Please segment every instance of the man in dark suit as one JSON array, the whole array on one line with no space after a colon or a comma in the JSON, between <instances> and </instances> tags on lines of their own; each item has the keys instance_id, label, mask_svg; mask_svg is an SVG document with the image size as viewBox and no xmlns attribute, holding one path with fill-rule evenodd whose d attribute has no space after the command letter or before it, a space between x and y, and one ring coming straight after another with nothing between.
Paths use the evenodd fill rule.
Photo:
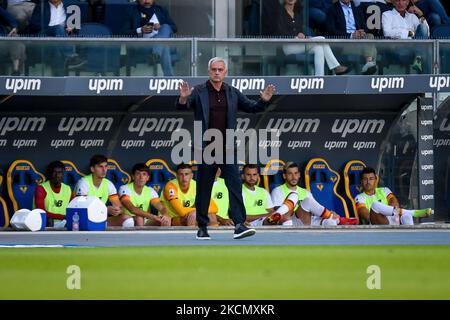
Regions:
<instances>
[{"instance_id":1,"label":"man in dark suit","mask_svg":"<svg viewBox=\"0 0 450 320\"><path fill-rule=\"evenodd\" d=\"M363 12L350 0L339 0L333 4L327 13L327 20L326 24L327 36L352 39L374 39L373 35L368 33L367 27ZM377 52L375 45L357 45L355 46L348 44L344 49L344 54L349 54L364 55L366 62L361 71L362 74L374 74L377 70L376 60Z\"/></svg>"},{"instance_id":2,"label":"man in dark suit","mask_svg":"<svg viewBox=\"0 0 450 320\"><path fill-rule=\"evenodd\" d=\"M43 11L40 3L35 7L29 24L29 29L31 34L36 34L49 37L66 37L76 33L75 27L67 24L68 15L64 3L60 0L51 0L43 2ZM44 55L51 65L54 76L64 76L66 69L76 69L82 67L87 61L80 58L75 52L75 47L71 45L68 45L61 43L51 45L47 45L48 52Z\"/></svg>"},{"instance_id":3,"label":"man in dark suit","mask_svg":"<svg viewBox=\"0 0 450 320\"><path fill-rule=\"evenodd\" d=\"M215 129L221 131L224 142L227 129L235 130L238 110L249 112L263 111L267 106L275 91L275 87L270 85L260 92L260 100L256 102L247 98L239 90L224 83L224 79L227 74L227 66L224 59L216 57L209 60L208 69L209 80L204 84L199 85L191 89L187 83L183 82L180 86L180 96L177 103L179 108L190 108L194 110L194 120L202 123L202 136L207 129ZM197 176L197 190L196 201L198 229L197 239L204 240L210 239L207 231L208 217L208 209L211 197L211 192L218 166L222 171L222 176L229 191L230 203L230 216L235 226L234 238L239 239L255 234L255 230L245 227L246 213L242 197L242 183L240 179L238 165L234 162L230 164L218 161L211 164L204 163L202 154L202 162L199 166ZM206 144L202 142L201 149L205 148ZM226 158L229 159L230 153ZM224 146L222 150L226 151Z\"/></svg>"}]
</instances>

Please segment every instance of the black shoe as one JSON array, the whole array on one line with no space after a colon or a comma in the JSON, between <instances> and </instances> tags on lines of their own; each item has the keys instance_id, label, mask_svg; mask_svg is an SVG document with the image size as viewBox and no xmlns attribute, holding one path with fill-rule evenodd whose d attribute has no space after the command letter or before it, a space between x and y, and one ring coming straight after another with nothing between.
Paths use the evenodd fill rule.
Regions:
<instances>
[{"instance_id":1,"label":"black shoe","mask_svg":"<svg viewBox=\"0 0 450 320\"><path fill-rule=\"evenodd\" d=\"M339 65L341 66L336 67L334 70L336 75L343 75L348 73L353 69L349 66L350 67Z\"/></svg>"},{"instance_id":2,"label":"black shoe","mask_svg":"<svg viewBox=\"0 0 450 320\"><path fill-rule=\"evenodd\" d=\"M11 76L20 76L20 71L13 71L11 74Z\"/></svg>"},{"instance_id":3,"label":"black shoe","mask_svg":"<svg viewBox=\"0 0 450 320\"><path fill-rule=\"evenodd\" d=\"M211 238L208 233L206 227L199 227L196 238L198 240L210 240Z\"/></svg>"},{"instance_id":4,"label":"black shoe","mask_svg":"<svg viewBox=\"0 0 450 320\"><path fill-rule=\"evenodd\" d=\"M256 230L255 229L251 229L245 226L245 225L241 223L236 225L234 233L234 239L240 239L254 235L256 232Z\"/></svg>"},{"instance_id":5,"label":"black shoe","mask_svg":"<svg viewBox=\"0 0 450 320\"><path fill-rule=\"evenodd\" d=\"M71 70L73 69L77 69L83 66L87 63L87 60L82 59L77 55L75 56L73 56L67 59L66 64L67 69Z\"/></svg>"}]
</instances>

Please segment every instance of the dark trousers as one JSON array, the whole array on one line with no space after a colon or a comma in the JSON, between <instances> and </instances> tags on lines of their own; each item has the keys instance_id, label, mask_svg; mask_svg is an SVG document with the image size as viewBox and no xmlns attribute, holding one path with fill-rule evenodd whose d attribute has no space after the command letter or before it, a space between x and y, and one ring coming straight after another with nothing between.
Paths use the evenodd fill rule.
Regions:
<instances>
[{"instance_id":1,"label":"dark trousers","mask_svg":"<svg viewBox=\"0 0 450 320\"><path fill-rule=\"evenodd\" d=\"M242 182L240 178L238 165L232 164L201 164L198 169L197 176L196 212L197 221L199 227L206 227L209 221L208 214L208 210L211 198L212 189L218 167L220 167L222 174L221 176L224 180L229 192L230 204L230 217L233 221L235 225L246 222L246 213L242 196Z\"/></svg>"}]
</instances>

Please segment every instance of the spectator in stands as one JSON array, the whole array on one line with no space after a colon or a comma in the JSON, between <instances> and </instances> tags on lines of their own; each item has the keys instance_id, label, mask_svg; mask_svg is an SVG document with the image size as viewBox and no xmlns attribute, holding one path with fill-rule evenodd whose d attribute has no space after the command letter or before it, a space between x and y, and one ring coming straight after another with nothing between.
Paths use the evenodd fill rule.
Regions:
<instances>
[{"instance_id":1,"label":"spectator in stands","mask_svg":"<svg viewBox=\"0 0 450 320\"><path fill-rule=\"evenodd\" d=\"M11 60L12 64L12 71L11 75L15 76L19 76L23 68L23 64L26 56L25 51L25 47L23 43L15 42L5 42L4 44L7 48L0 50L0 59L6 58ZM18 30L18 25L16 21L13 16L0 6L0 37L6 36L11 37L17 36Z\"/></svg>"},{"instance_id":2,"label":"spectator in stands","mask_svg":"<svg viewBox=\"0 0 450 320\"><path fill-rule=\"evenodd\" d=\"M66 37L75 34L76 30L73 26L67 25L67 18L65 4L60 0L48 0L48 2L44 2L43 17L41 17L41 4L38 4L35 8L32 15L29 26L30 33L48 37ZM75 46L67 45L61 43L54 47L52 47L48 57L55 76L60 76L65 75L65 70L76 69L84 65L87 61L80 58L75 52Z\"/></svg>"},{"instance_id":3,"label":"spectator in stands","mask_svg":"<svg viewBox=\"0 0 450 320\"><path fill-rule=\"evenodd\" d=\"M150 171L148 166L144 162L133 165L132 172L133 181L130 183L119 188L119 192L120 200L124 208L124 214L115 218L115 225L122 226L125 220L127 220L130 216L134 223L130 222L129 221L128 226L144 226L144 219L147 219L149 225L170 226L171 219L167 210L162 203L157 193L153 188L146 186L147 183L150 177ZM162 214L158 216L150 213L150 204Z\"/></svg>"},{"instance_id":4,"label":"spectator in stands","mask_svg":"<svg viewBox=\"0 0 450 320\"><path fill-rule=\"evenodd\" d=\"M384 36L394 39L424 39L429 38L430 30L427 22L424 16L417 17L416 15L407 11L409 0L391 0L395 8L390 11L384 12L382 16L382 25ZM423 71L422 62L422 57L417 53L411 68L422 74Z\"/></svg>"},{"instance_id":5,"label":"spectator in stands","mask_svg":"<svg viewBox=\"0 0 450 320\"><path fill-rule=\"evenodd\" d=\"M163 39L172 37L173 34L177 32L177 28L166 9L156 4L154 0L138 0L136 6L132 6L126 13L126 17L123 29L123 34L147 38ZM165 76L173 76L173 70L171 56L170 47L166 45L158 45L151 49L152 53L157 55L160 59L163 72Z\"/></svg>"},{"instance_id":6,"label":"spectator in stands","mask_svg":"<svg viewBox=\"0 0 450 320\"><path fill-rule=\"evenodd\" d=\"M242 195L247 216L246 221L248 223L253 227L267 225L276 224L281 217L281 214L271 215L275 212L270 193L265 189L257 186L260 177L259 174L259 167L255 164L246 164L243 168L242 178L244 182L242 189Z\"/></svg>"},{"instance_id":7,"label":"spectator in stands","mask_svg":"<svg viewBox=\"0 0 450 320\"><path fill-rule=\"evenodd\" d=\"M309 9L308 11L310 24L312 28L319 29L323 33L326 29L326 25L327 13L333 4L333 0L309 0ZM301 10L299 13L302 14Z\"/></svg>"},{"instance_id":8,"label":"spectator in stands","mask_svg":"<svg viewBox=\"0 0 450 320\"><path fill-rule=\"evenodd\" d=\"M109 216L108 220L116 221L115 217L117 217L124 214L122 206L118 196L117 191L113 183L106 178L107 168L107 163L108 159L102 155L94 155L90 160L90 166L91 174L88 175L78 180L74 192L76 196L93 196L97 197L105 204L109 201L111 205L106 208Z\"/></svg>"},{"instance_id":9,"label":"spectator in stands","mask_svg":"<svg viewBox=\"0 0 450 320\"><path fill-rule=\"evenodd\" d=\"M349 0L341 0L337 2L328 10L326 26L327 32L327 36L339 37L353 39L374 39L373 35L369 33L367 27L363 12L355 6L353 2ZM361 73L365 75L374 74L377 70L376 60L377 52L375 45L354 46L348 43L344 48L344 54L351 54L364 55L366 62L362 68Z\"/></svg>"},{"instance_id":10,"label":"spectator in stands","mask_svg":"<svg viewBox=\"0 0 450 320\"><path fill-rule=\"evenodd\" d=\"M298 186L300 179L300 171L298 165L293 162L287 162L283 169L284 184L272 190L271 197L277 213L281 215L278 224L299 226L306 225L315 225L334 226L340 224L354 224L355 220L342 218L337 214L321 205L317 202L309 191Z\"/></svg>"},{"instance_id":11,"label":"spectator in stands","mask_svg":"<svg viewBox=\"0 0 450 320\"><path fill-rule=\"evenodd\" d=\"M414 13L419 16L424 15L431 28L443 24L450 24L450 18L440 0L411 0L411 6L407 12Z\"/></svg>"},{"instance_id":12,"label":"spectator in stands","mask_svg":"<svg viewBox=\"0 0 450 320\"><path fill-rule=\"evenodd\" d=\"M349 72L351 68L341 65L337 60L328 44L314 44L312 45L296 44L294 45L283 45L283 53L287 55L294 54L301 54L307 51L313 51L314 57L315 75L322 76L325 74L324 67L326 62L329 68L334 71L336 75L341 75ZM293 37L300 39L324 39L324 37L309 37L309 32L304 30L303 22L302 16L298 14L297 5L297 0L284 0L284 2L278 22L277 35Z\"/></svg>"},{"instance_id":13,"label":"spectator in stands","mask_svg":"<svg viewBox=\"0 0 450 320\"><path fill-rule=\"evenodd\" d=\"M229 192L224 179L220 177L222 169L218 168L216 174L215 180L212 188L211 197L218 207L217 218L219 225L234 226L233 222L230 218L228 213L230 205L229 200Z\"/></svg>"},{"instance_id":14,"label":"spectator in stands","mask_svg":"<svg viewBox=\"0 0 450 320\"><path fill-rule=\"evenodd\" d=\"M35 190L34 199L34 204L35 208L44 210L46 212L47 220L47 227L63 228L66 223L66 210L69 203L72 199L72 192L70 186L63 183L63 180L65 168L64 164L60 161L53 161L48 166L46 172L46 181L39 184Z\"/></svg>"},{"instance_id":15,"label":"spectator in stands","mask_svg":"<svg viewBox=\"0 0 450 320\"><path fill-rule=\"evenodd\" d=\"M26 29L28 25L32 15L34 9L36 4L34 2L27 0L7 0L7 9L10 14L17 20L18 24L18 29L20 33L23 33Z\"/></svg>"},{"instance_id":16,"label":"spectator in stands","mask_svg":"<svg viewBox=\"0 0 450 320\"><path fill-rule=\"evenodd\" d=\"M389 188L377 188L378 180L375 170L369 167L365 167L361 173L361 185L363 192L356 196L355 201L359 218L368 221L372 224L393 225L397 225L401 224L406 225L414 225L413 217L422 218L428 217L433 214L433 210L429 209L417 210L408 210L401 208L397 199Z\"/></svg>"},{"instance_id":17,"label":"spectator in stands","mask_svg":"<svg viewBox=\"0 0 450 320\"><path fill-rule=\"evenodd\" d=\"M162 201L164 205L168 210L169 214L172 219L171 225L180 226L196 226L196 210L195 206L196 190L196 183L193 179L192 165L186 164L181 164L177 166L176 174L176 178L168 182L164 188L163 193ZM211 200L208 212L209 226L218 226L216 215L218 210L216 203Z\"/></svg>"}]
</instances>

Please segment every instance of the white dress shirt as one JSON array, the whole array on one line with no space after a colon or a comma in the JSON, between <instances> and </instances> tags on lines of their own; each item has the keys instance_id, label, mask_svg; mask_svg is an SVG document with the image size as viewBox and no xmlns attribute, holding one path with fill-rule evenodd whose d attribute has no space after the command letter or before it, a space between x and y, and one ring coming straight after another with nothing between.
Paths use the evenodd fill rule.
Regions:
<instances>
[{"instance_id":1,"label":"white dress shirt","mask_svg":"<svg viewBox=\"0 0 450 320\"><path fill-rule=\"evenodd\" d=\"M398 11L395 8L390 11L384 12L382 16L382 25L384 36L394 39L412 39L408 35L410 31L415 33L418 26L422 23L425 24L429 35L429 27L425 19L421 23L417 16L413 14L406 12L405 17L402 17Z\"/></svg>"},{"instance_id":2,"label":"white dress shirt","mask_svg":"<svg viewBox=\"0 0 450 320\"><path fill-rule=\"evenodd\" d=\"M49 2L50 8L50 21L48 26L65 25L66 19L66 15L62 1L58 6L59 7L54 6L53 4Z\"/></svg>"}]
</instances>

